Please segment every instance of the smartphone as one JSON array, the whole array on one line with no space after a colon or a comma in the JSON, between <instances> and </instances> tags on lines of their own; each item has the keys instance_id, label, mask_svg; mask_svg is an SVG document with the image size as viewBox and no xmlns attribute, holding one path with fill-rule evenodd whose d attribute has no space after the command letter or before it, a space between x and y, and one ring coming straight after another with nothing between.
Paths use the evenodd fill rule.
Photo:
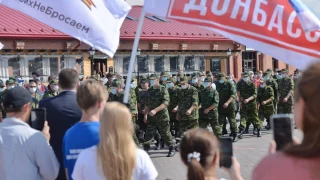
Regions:
<instances>
[{"instance_id":1,"label":"smartphone","mask_svg":"<svg viewBox=\"0 0 320 180\"><path fill-rule=\"evenodd\" d=\"M277 151L281 151L284 147L293 142L292 137L293 126L292 125L293 119L293 115L285 114L279 114L271 116L271 126L273 130L274 138L277 147L276 149Z\"/></svg>"},{"instance_id":2,"label":"smartphone","mask_svg":"<svg viewBox=\"0 0 320 180\"><path fill-rule=\"evenodd\" d=\"M232 142L232 138L228 137L222 137L219 139L220 149L220 167L231 168L232 164L233 148Z\"/></svg>"},{"instance_id":3,"label":"smartphone","mask_svg":"<svg viewBox=\"0 0 320 180\"><path fill-rule=\"evenodd\" d=\"M42 108L35 108L37 109L32 109L31 112L29 121L29 125L34 129L41 131L43 130L44 125L46 118L46 109Z\"/></svg>"}]
</instances>

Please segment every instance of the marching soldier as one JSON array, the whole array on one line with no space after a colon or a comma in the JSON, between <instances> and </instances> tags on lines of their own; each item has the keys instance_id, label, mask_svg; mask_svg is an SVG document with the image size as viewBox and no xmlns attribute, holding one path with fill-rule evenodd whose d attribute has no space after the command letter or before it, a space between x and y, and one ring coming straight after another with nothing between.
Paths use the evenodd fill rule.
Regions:
<instances>
[{"instance_id":1,"label":"marching soldier","mask_svg":"<svg viewBox=\"0 0 320 180\"><path fill-rule=\"evenodd\" d=\"M193 73L191 79L192 86L196 88L198 91L199 94L200 92L200 91L204 89L204 87L202 83L199 79L199 76L195 73Z\"/></svg>"},{"instance_id":2,"label":"marching soldier","mask_svg":"<svg viewBox=\"0 0 320 180\"><path fill-rule=\"evenodd\" d=\"M219 122L222 126L226 121L227 117L230 123L231 132L230 136L232 136L234 142L238 141L238 131L236 121L236 91L235 87L232 83L232 82L228 81L225 79L225 75L223 73L219 73L217 77L218 77L218 82L216 86L217 90L219 94L219 105L218 109L219 115Z\"/></svg>"},{"instance_id":3,"label":"marching soldier","mask_svg":"<svg viewBox=\"0 0 320 180\"><path fill-rule=\"evenodd\" d=\"M160 76L160 85L165 85L166 82L169 76L168 72L162 72Z\"/></svg>"},{"instance_id":4,"label":"marching soldier","mask_svg":"<svg viewBox=\"0 0 320 180\"><path fill-rule=\"evenodd\" d=\"M157 132L158 131L165 143L169 146L169 150L168 157L171 157L175 155L175 142L170 132L169 114L167 107L169 104L170 99L168 91L165 86L160 85L159 80L159 75L154 74L149 77L151 86L148 90L149 97L147 103L145 107L145 115L144 119L147 124L144 145L144 149L148 152L150 148L150 144L154 137Z\"/></svg>"},{"instance_id":5,"label":"marching soldier","mask_svg":"<svg viewBox=\"0 0 320 180\"><path fill-rule=\"evenodd\" d=\"M37 86L35 82L33 81L32 80L29 84L29 91L32 98L32 104L31 102L32 108L38 108L40 100L41 100L41 96L37 93L36 94L37 88Z\"/></svg>"},{"instance_id":6,"label":"marching soldier","mask_svg":"<svg viewBox=\"0 0 320 180\"><path fill-rule=\"evenodd\" d=\"M263 124L265 118L267 122L267 124L266 129L269 130L270 128L270 115L271 117L274 113L274 104L273 106L274 98L274 92L272 87L267 85L264 79L260 79L260 86L258 90L257 103L257 104L259 111L259 118Z\"/></svg>"},{"instance_id":7,"label":"marching soldier","mask_svg":"<svg viewBox=\"0 0 320 180\"><path fill-rule=\"evenodd\" d=\"M257 137L261 137L261 133L260 130L262 125L261 122L258 117L258 113L256 104L257 90L254 83L252 82L248 76L248 73L245 72L243 75L243 80L245 83L239 88L240 92L240 98L241 106L240 104L241 110L241 121L239 138L242 138L244 132L248 130L247 122L252 123L257 129ZM246 127L245 131L244 127Z\"/></svg>"},{"instance_id":8,"label":"marching soldier","mask_svg":"<svg viewBox=\"0 0 320 180\"><path fill-rule=\"evenodd\" d=\"M179 128L178 135L177 135L179 138L182 137L183 133L188 130L191 129L196 128L199 126L198 121L199 116L198 111L198 105L199 101L198 92L196 88L190 85L189 85L187 76L186 78L185 76L180 83L181 87L181 88L178 95L178 104L176 108L175 106L175 111L177 111L177 116L176 118L179 122Z\"/></svg>"},{"instance_id":9,"label":"marching soldier","mask_svg":"<svg viewBox=\"0 0 320 180\"><path fill-rule=\"evenodd\" d=\"M121 86L122 84L120 80L114 80L111 86L111 92L109 96L109 101L116 101L122 103L123 103L124 93L124 91L122 87ZM133 135L133 138L138 147L139 146L139 142L137 137L136 136L135 132ZM130 110L134 109L135 108L131 108L132 102L131 104L132 98L129 98L128 105ZM135 123L135 121L136 120L132 119L133 123Z\"/></svg>"},{"instance_id":10,"label":"marching soldier","mask_svg":"<svg viewBox=\"0 0 320 180\"><path fill-rule=\"evenodd\" d=\"M272 72L270 68L270 71L268 71L263 74L264 76L264 81L265 81L267 86L269 86L273 89L274 95L273 106L274 104L274 111L276 110L278 93L278 84L275 79L272 78L271 74ZM268 129L271 127L269 126L267 127L265 128Z\"/></svg>"},{"instance_id":11,"label":"marching soldier","mask_svg":"<svg viewBox=\"0 0 320 180\"><path fill-rule=\"evenodd\" d=\"M169 78L166 82L166 86L168 90L170 98L170 103L169 101L168 109L170 117L170 124L171 132L174 137L177 137L177 133L179 128L179 121L176 120L176 116L177 112L173 109L178 105L178 99L179 87L174 85L172 78Z\"/></svg>"},{"instance_id":12,"label":"marching soldier","mask_svg":"<svg viewBox=\"0 0 320 180\"><path fill-rule=\"evenodd\" d=\"M288 71L285 69L283 69L281 75L280 74L279 87L279 96L277 113L280 114L291 114L292 112L293 102L293 98L294 84L293 80L288 77Z\"/></svg>"},{"instance_id":13,"label":"marching soldier","mask_svg":"<svg viewBox=\"0 0 320 180\"><path fill-rule=\"evenodd\" d=\"M138 137L141 142L142 140L143 142L146 129L146 125L144 122L144 117L145 113L144 110L147 103L148 97L149 82L148 79L144 78L142 78L140 82L141 89L140 87L139 89L137 98L138 106L138 123L137 121L138 129Z\"/></svg>"},{"instance_id":14,"label":"marching soldier","mask_svg":"<svg viewBox=\"0 0 320 180\"><path fill-rule=\"evenodd\" d=\"M48 88L48 89L44 94L42 99L45 99L50 97L54 97L58 95L59 94L59 90L58 81L56 79L52 79L49 83L49 87L51 88Z\"/></svg>"},{"instance_id":15,"label":"marching soldier","mask_svg":"<svg viewBox=\"0 0 320 180\"><path fill-rule=\"evenodd\" d=\"M205 89L201 90L199 94L199 107L200 105L199 114L199 127L202 128L207 129L208 125L210 124L212 128L213 132L217 137L221 136L221 128L222 128L219 123L218 116L219 95L217 90L212 88L211 84L213 79L209 78L205 78L204 83Z\"/></svg>"}]
</instances>

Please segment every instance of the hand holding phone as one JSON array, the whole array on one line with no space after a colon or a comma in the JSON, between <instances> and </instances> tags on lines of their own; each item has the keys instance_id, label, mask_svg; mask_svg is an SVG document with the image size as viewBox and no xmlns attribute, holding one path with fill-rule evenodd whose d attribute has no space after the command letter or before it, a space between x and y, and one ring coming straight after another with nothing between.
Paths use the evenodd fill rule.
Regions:
<instances>
[{"instance_id":1,"label":"hand holding phone","mask_svg":"<svg viewBox=\"0 0 320 180\"><path fill-rule=\"evenodd\" d=\"M37 109L32 109L30 114L29 125L33 128L37 130L42 131L44 129L46 118L46 109L42 108L35 108Z\"/></svg>"},{"instance_id":2,"label":"hand holding phone","mask_svg":"<svg viewBox=\"0 0 320 180\"><path fill-rule=\"evenodd\" d=\"M292 137L293 125L292 127L293 116L288 114L279 114L271 116L271 126L273 130L274 134L274 139L276 143L276 150L279 151L283 149L285 147L293 142Z\"/></svg>"},{"instance_id":3,"label":"hand holding phone","mask_svg":"<svg viewBox=\"0 0 320 180\"><path fill-rule=\"evenodd\" d=\"M228 137L222 137L219 139L220 149L220 167L231 168L232 164L233 149L232 146L232 138Z\"/></svg>"}]
</instances>

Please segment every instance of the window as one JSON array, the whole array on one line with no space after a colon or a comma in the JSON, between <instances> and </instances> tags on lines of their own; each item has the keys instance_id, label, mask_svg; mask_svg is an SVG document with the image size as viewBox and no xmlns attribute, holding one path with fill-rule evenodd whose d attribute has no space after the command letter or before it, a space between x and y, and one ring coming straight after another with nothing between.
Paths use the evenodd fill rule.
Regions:
<instances>
[{"instance_id":1,"label":"window","mask_svg":"<svg viewBox=\"0 0 320 180\"><path fill-rule=\"evenodd\" d=\"M15 57L9 58L8 61L8 71L9 77L19 76L21 75L20 70L20 60L16 55Z\"/></svg>"},{"instance_id":2,"label":"window","mask_svg":"<svg viewBox=\"0 0 320 180\"><path fill-rule=\"evenodd\" d=\"M185 57L184 66L184 70L187 71L194 71L194 57L192 56L187 56Z\"/></svg>"},{"instance_id":3,"label":"window","mask_svg":"<svg viewBox=\"0 0 320 180\"><path fill-rule=\"evenodd\" d=\"M246 52L242 52L242 70L243 72L247 71L251 71L256 72L256 53L253 51L248 51Z\"/></svg>"},{"instance_id":4,"label":"window","mask_svg":"<svg viewBox=\"0 0 320 180\"><path fill-rule=\"evenodd\" d=\"M200 57L200 61L199 70L202 71L206 71L206 61L205 57Z\"/></svg>"},{"instance_id":5,"label":"window","mask_svg":"<svg viewBox=\"0 0 320 180\"><path fill-rule=\"evenodd\" d=\"M273 67L272 65L273 71L276 67L278 70L278 64L279 64L277 59L273 58L272 59L273 65L272 63Z\"/></svg>"},{"instance_id":6,"label":"window","mask_svg":"<svg viewBox=\"0 0 320 180\"><path fill-rule=\"evenodd\" d=\"M129 66L130 60L130 56L126 56L128 57L123 57L123 72L124 74L128 73Z\"/></svg>"},{"instance_id":7,"label":"window","mask_svg":"<svg viewBox=\"0 0 320 180\"><path fill-rule=\"evenodd\" d=\"M215 74L219 72L221 72L221 66L220 62L221 64L220 60L221 62L220 58L212 58L210 59L211 63L211 67L210 69L213 74Z\"/></svg>"},{"instance_id":8,"label":"window","mask_svg":"<svg viewBox=\"0 0 320 180\"><path fill-rule=\"evenodd\" d=\"M175 57L170 57L170 71L173 72L178 72L179 68L179 64L178 66L179 61L179 57L177 56L173 56Z\"/></svg>"},{"instance_id":9,"label":"window","mask_svg":"<svg viewBox=\"0 0 320 180\"><path fill-rule=\"evenodd\" d=\"M47 74L43 74L43 62L41 57L35 57L29 56L27 57L28 61L28 71L29 77L31 77L33 72L37 72L38 74L42 76L45 75L43 76L48 76Z\"/></svg>"},{"instance_id":10,"label":"window","mask_svg":"<svg viewBox=\"0 0 320 180\"><path fill-rule=\"evenodd\" d=\"M156 56L154 59L155 68L155 72L159 72L157 73L162 72L164 71L164 63L165 65L163 56Z\"/></svg>"},{"instance_id":11,"label":"window","mask_svg":"<svg viewBox=\"0 0 320 180\"><path fill-rule=\"evenodd\" d=\"M141 73L147 73L149 71L149 67L148 66L149 62L147 58L147 56L139 56L138 58L137 56L138 66L138 72Z\"/></svg>"},{"instance_id":12,"label":"window","mask_svg":"<svg viewBox=\"0 0 320 180\"><path fill-rule=\"evenodd\" d=\"M76 58L76 70L77 70L79 74L83 75L84 73L84 72L83 57L80 57Z\"/></svg>"}]
</instances>

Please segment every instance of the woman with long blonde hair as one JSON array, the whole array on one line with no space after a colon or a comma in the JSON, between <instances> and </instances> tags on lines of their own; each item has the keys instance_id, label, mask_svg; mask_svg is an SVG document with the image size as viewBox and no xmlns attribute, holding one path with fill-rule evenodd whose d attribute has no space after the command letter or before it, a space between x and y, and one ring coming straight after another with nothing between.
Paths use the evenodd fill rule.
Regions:
<instances>
[{"instance_id":1,"label":"woman with long blonde hair","mask_svg":"<svg viewBox=\"0 0 320 180\"><path fill-rule=\"evenodd\" d=\"M137 148L132 137L134 129L131 118L130 110L124 105L117 102L111 102L106 104L105 108L100 117L100 143L96 146L83 150L79 155L72 176L74 180L117 180L152 180L157 178L158 174L150 158L146 152Z\"/></svg>"}]
</instances>

